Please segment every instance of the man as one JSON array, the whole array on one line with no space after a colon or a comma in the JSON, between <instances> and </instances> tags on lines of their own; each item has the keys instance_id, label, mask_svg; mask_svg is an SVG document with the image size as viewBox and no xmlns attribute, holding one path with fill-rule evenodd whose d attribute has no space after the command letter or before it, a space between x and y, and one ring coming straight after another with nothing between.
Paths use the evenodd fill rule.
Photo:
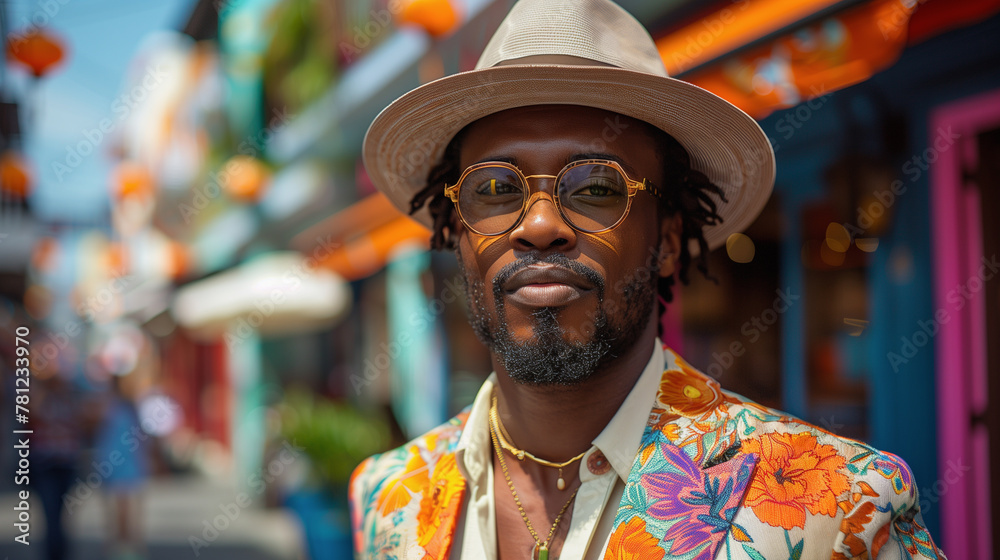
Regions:
<instances>
[{"instance_id":1,"label":"man","mask_svg":"<svg viewBox=\"0 0 1000 560\"><path fill-rule=\"evenodd\" d=\"M781 558L942 557L923 526L911 472L902 460L727 393L658 342L656 301L670 302L674 274L684 280L692 263L705 272L705 254L753 220L768 197L774 178L773 151L758 125L741 111L699 88L668 78L651 38L637 21L608 0L523 0L514 7L488 45L476 69L424 85L398 99L375 120L364 143L365 164L379 189L433 230L433 246L454 248L466 280L472 326L491 352L494 370L471 406L448 423L398 449L366 460L356 471L349 488L358 558L654 558Z\"/></svg>"}]
</instances>

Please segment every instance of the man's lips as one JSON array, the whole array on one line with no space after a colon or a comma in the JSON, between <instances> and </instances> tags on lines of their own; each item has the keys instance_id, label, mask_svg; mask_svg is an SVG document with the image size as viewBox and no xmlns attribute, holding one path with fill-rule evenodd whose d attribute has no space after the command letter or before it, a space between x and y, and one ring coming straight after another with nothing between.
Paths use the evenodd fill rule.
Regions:
<instances>
[{"instance_id":1,"label":"man's lips","mask_svg":"<svg viewBox=\"0 0 1000 560\"><path fill-rule=\"evenodd\" d=\"M580 275L566 268L550 265L530 265L515 273L503 286L503 290L508 296L512 302L531 307L556 307L565 305L577 299L595 287L589 281Z\"/></svg>"}]
</instances>

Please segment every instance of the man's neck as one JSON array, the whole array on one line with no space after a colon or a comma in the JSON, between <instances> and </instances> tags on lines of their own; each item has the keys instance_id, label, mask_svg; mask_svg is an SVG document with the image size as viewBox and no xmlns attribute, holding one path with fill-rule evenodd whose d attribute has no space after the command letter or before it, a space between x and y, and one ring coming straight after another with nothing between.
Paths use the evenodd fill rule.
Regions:
<instances>
[{"instance_id":1,"label":"man's neck","mask_svg":"<svg viewBox=\"0 0 1000 560\"><path fill-rule=\"evenodd\" d=\"M643 334L631 348L584 381L571 386L536 386L514 383L507 374L497 356L493 357L498 379L498 406L502 423L517 446L539 457L552 461L565 461L588 449L593 441L610 422L643 372L650 359L655 339L655 330Z\"/></svg>"}]
</instances>

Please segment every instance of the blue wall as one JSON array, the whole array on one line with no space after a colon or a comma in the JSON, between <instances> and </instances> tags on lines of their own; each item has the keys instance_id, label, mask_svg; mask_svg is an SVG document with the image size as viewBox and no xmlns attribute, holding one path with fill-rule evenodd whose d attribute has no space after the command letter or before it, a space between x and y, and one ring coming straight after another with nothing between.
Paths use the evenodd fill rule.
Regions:
<instances>
[{"instance_id":1,"label":"blue wall","mask_svg":"<svg viewBox=\"0 0 1000 560\"><path fill-rule=\"evenodd\" d=\"M853 144L863 153L875 149L881 139L881 117L886 111L904 116L906 148L893 166L908 189L892 204L893 220L889 232L882 237L869 269L870 326L865 336L869 338L869 441L875 446L902 456L913 469L924 501L924 517L937 540L947 549L946 537L939 532L939 513L931 487L938 478L936 445L935 356L933 345L929 344L907 363L892 367L886 353L899 350L903 337L912 337L920 322L934 315L928 173L902 167L908 159L923 152L935 138L927 131L930 112L939 105L1000 87L1000 17L993 17L983 22L940 35L906 50L897 63L866 82L804 105L771 115L760 124L775 144L778 167L777 186L790 227L783 245L782 285L804 292L801 262L800 209L805 202L825 198L824 170ZM812 420L805 401L804 305L791 309L783 329L784 406L788 411Z\"/></svg>"}]
</instances>

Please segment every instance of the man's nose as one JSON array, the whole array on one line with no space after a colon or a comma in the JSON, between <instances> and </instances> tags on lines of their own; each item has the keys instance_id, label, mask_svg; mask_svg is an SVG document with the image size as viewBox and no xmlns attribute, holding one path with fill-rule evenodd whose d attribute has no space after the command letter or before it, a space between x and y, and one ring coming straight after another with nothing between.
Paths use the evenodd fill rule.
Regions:
<instances>
[{"instance_id":1,"label":"man's nose","mask_svg":"<svg viewBox=\"0 0 1000 560\"><path fill-rule=\"evenodd\" d=\"M510 242L519 250L536 250L543 251L554 248L558 248L563 251L573 246L576 240L576 232L565 222L560 213L551 194L543 191L535 191L529 198L525 215L522 220L509 234Z\"/></svg>"}]
</instances>

